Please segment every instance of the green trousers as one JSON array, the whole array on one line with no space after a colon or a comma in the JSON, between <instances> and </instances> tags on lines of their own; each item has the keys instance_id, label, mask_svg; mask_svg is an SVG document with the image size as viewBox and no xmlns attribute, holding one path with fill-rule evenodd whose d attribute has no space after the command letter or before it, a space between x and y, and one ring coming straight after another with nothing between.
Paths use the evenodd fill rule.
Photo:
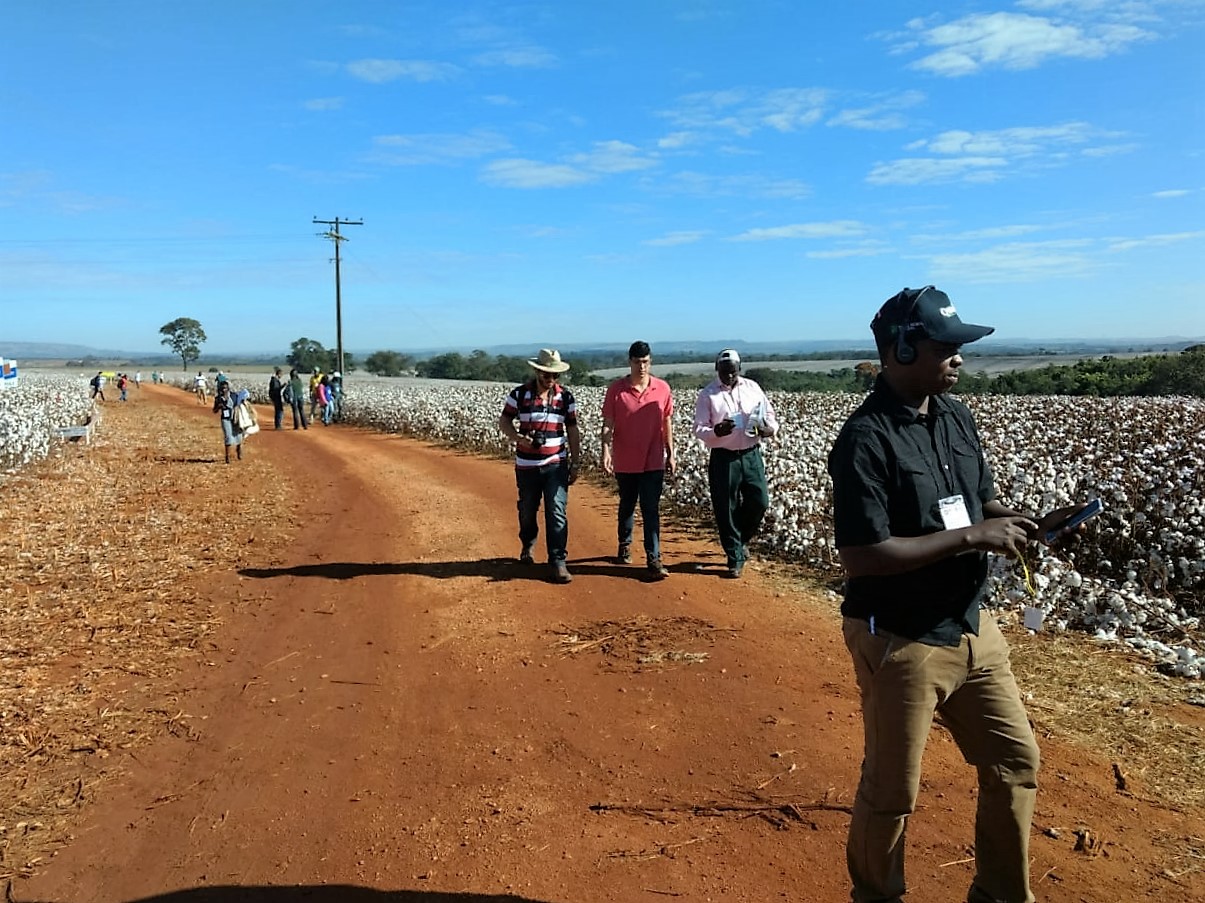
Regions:
<instances>
[{"instance_id":1,"label":"green trousers","mask_svg":"<svg viewBox=\"0 0 1205 903\"><path fill-rule=\"evenodd\" d=\"M708 475L710 496L721 543L726 555L729 568L744 563L747 557L746 545L759 529L769 503L769 498L763 459L758 446L742 451L732 451L725 449L713 449L709 458Z\"/></svg>"}]
</instances>

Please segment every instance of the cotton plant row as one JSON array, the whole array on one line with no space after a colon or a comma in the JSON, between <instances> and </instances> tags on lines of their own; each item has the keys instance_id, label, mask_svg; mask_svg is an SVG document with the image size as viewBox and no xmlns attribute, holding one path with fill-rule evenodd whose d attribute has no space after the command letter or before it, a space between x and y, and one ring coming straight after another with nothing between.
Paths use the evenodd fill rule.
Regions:
<instances>
[{"instance_id":1,"label":"cotton plant row","mask_svg":"<svg viewBox=\"0 0 1205 903\"><path fill-rule=\"evenodd\" d=\"M1100 496L1106 512L1089 525L1084 536L1063 548L1031 550L1036 599L1027 592L1017 563L996 558L989 584L991 605L1019 610L1032 605L1043 612L1047 629L1083 629L1103 639L1121 639L1185 677L1205 674L1199 619L1205 603L1205 402L1180 398L1093 398L980 396L963 398L975 412L1002 497L1019 510L1038 512ZM760 541L761 549L835 573L840 569L832 542L831 490L825 459L839 428L861 399L857 396L813 393L770 393L782 424L779 436L764 445L772 502ZM505 456L511 451L495 427L509 386L473 384L428 385L383 381L352 382L346 389L344 418L352 424ZM707 514L707 450L691 436L695 393L676 392L675 439L680 473L666 486L666 500ZM576 387L586 463L597 463L600 457L599 432L603 388Z\"/></svg>"},{"instance_id":2,"label":"cotton plant row","mask_svg":"<svg viewBox=\"0 0 1205 903\"><path fill-rule=\"evenodd\" d=\"M84 423L93 408L88 393L88 375L59 375L26 370L22 372L18 385L0 392L0 472L6 472L46 457L57 440L56 429Z\"/></svg>"}]
</instances>

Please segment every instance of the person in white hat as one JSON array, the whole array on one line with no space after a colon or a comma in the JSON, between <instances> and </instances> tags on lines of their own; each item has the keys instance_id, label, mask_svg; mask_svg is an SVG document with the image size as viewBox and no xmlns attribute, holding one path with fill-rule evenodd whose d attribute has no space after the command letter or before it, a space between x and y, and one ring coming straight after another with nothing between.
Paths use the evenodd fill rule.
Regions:
<instances>
[{"instance_id":1,"label":"person in white hat","mask_svg":"<svg viewBox=\"0 0 1205 903\"><path fill-rule=\"evenodd\" d=\"M695 415L695 435L710 451L708 470L709 490L720 539L727 558L725 576L734 579L740 578L747 559L747 544L759 530L769 503L769 494L760 447L762 439L774 436L778 430L778 420L772 405L758 383L740 375L741 360L737 350L726 349L717 356L715 366L717 376L698 396Z\"/></svg>"},{"instance_id":2,"label":"person in white hat","mask_svg":"<svg viewBox=\"0 0 1205 903\"><path fill-rule=\"evenodd\" d=\"M541 349L536 358L528 361L535 372L532 378L509 392L498 425L499 430L515 445L516 455L515 463L518 500L519 537L521 542L520 561L526 565L534 562L533 550L539 531L537 516L543 501L547 552L554 582L566 584L573 580L567 565L568 524L566 510L568 487L578 476L581 448L575 399L569 389L559 384L557 377L570 369L555 349Z\"/></svg>"}]
</instances>

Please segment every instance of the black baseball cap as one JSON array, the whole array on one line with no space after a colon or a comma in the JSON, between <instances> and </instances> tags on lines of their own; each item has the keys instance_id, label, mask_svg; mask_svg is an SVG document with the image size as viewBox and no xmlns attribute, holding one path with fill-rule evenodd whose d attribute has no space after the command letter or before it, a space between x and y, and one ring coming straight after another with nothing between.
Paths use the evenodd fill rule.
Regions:
<instances>
[{"instance_id":1,"label":"black baseball cap","mask_svg":"<svg viewBox=\"0 0 1205 903\"><path fill-rule=\"evenodd\" d=\"M871 329L878 336L885 332L889 335L895 335L901 330L914 337L927 337L939 342L958 345L974 342L994 332L994 327L964 323L958 315L954 305L946 293L930 285L917 289L906 288L884 302L872 321Z\"/></svg>"}]
</instances>

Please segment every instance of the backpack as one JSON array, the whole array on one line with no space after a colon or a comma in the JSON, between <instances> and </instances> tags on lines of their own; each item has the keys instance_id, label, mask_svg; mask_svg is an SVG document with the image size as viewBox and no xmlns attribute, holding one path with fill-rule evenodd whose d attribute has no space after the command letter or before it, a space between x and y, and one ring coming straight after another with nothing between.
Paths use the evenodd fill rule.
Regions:
<instances>
[{"instance_id":1,"label":"backpack","mask_svg":"<svg viewBox=\"0 0 1205 903\"><path fill-rule=\"evenodd\" d=\"M280 397L283 404L290 405L293 403L293 394L291 384L290 382L283 382L281 388Z\"/></svg>"}]
</instances>

